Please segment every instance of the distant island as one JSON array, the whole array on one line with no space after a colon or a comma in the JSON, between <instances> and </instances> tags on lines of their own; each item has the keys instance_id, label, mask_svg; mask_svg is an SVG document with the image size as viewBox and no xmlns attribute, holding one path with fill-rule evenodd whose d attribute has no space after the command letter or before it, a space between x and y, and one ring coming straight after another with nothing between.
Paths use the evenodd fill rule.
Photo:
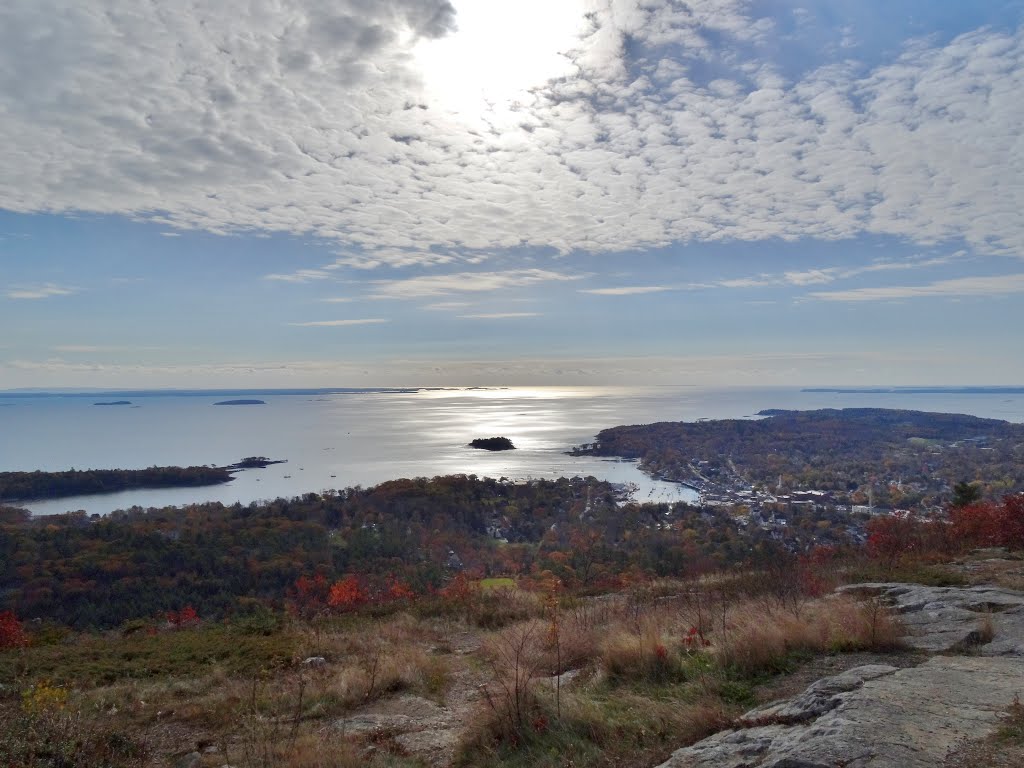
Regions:
<instances>
[{"instance_id":1,"label":"distant island","mask_svg":"<svg viewBox=\"0 0 1024 768\"><path fill-rule=\"evenodd\" d=\"M508 437L492 437L490 438L477 438L471 441L469 446L476 449L481 449L491 451L499 451L514 450L515 446Z\"/></svg>"},{"instance_id":2,"label":"distant island","mask_svg":"<svg viewBox=\"0 0 1024 768\"><path fill-rule=\"evenodd\" d=\"M865 387L803 388L801 392L812 393L853 394L953 394L960 395L979 394L1002 395L1012 394L1017 395L1024 394L1024 387L1018 386L907 386L899 387Z\"/></svg>"},{"instance_id":3,"label":"distant island","mask_svg":"<svg viewBox=\"0 0 1024 768\"><path fill-rule=\"evenodd\" d=\"M125 400L119 400L117 401L101 402L97 402L92 405L98 406L121 406L132 405L131 401Z\"/></svg>"},{"instance_id":4,"label":"distant island","mask_svg":"<svg viewBox=\"0 0 1024 768\"><path fill-rule=\"evenodd\" d=\"M227 400L214 403L216 405L262 405L266 404L265 401L257 399L235 399L231 400Z\"/></svg>"},{"instance_id":5,"label":"distant island","mask_svg":"<svg viewBox=\"0 0 1024 768\"><path fill-rule=\"evenodd\" d=\"M225 469L233 470L237 470L257 468L263 468L275 464L287 463L287 460L272 460L262 456L247 457L236 463L230 465Z\"/></svg>"},{"instance_id":6,"label":"distant island","mask_svg":"<svg viewBox=\"0 0 1024 768\"><path fill-rule=\"evenodd\" d=\"M273 464L285 463L285 460L273 460L260 456L252 456L225 467L201 466L177 467L153 467L135 470L117 469L93 469L50 472L37 471L27 472L0 472L0 503L62 498L72 496L102 494L135 489L209 486L227 483L234 479L234 472L247 469L263 468Z\"/></svg>"}]
</instances>

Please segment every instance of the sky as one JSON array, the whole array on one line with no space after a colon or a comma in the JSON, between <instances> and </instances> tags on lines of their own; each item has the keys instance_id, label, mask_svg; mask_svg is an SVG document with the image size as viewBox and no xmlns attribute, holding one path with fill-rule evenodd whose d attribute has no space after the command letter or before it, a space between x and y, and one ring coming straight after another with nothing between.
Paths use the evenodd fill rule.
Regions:
<instances>
[{"instance_id":1,"label":"sky","mask_svg":"<svg viewBox=\"0 0 1024 768\"><path fill-rule=\"evenodd\" d=\"M748 385L1024 384L1024 10L1023 0L803 0L176 0L7 0L0 5L0 387L271 387L649 384Z\"/></svg>"}]
</instances>

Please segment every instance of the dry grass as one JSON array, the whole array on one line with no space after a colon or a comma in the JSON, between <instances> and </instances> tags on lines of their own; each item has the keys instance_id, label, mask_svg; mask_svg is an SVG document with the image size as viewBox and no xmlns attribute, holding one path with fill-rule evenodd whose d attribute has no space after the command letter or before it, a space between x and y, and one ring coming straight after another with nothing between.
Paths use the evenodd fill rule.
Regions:
<instances>
[{"instance_id":1,"label":"dry grass","mask_svg":"<svg viewBox=\"0 0 1024 768\"><path fill-rule=\"evenodd\" d=\"M809 603L799 616L788 612L766 611L756 603L739 604L730 609L723 630L712 641L711 652L720 665L747 674L781 670L788 656L807 653L867 650L889 650L899 647L902 630L897 620L876 600L860 601L844 597L830 597Z\"/></svg>"},{"instance_id":2,"label":"dry grass","mask_svg":"<svg viewBox=\"0 0 1024 768\"><path fill-rule=\"evenodd\" d=\"M221 751L203 758L212 766L319 768L330 766L411 764L392 734L346 736L330 727L333 720L402 690L443 703L453 680L467 697L485 675L489 682L480 694L480 713L468 726L461 759L467 764L525 766L657 764L673 749L717 731L752 703L765 675L790 668L796 656L896 647L901 629L879 602L836 597L793 600L754 590L750 576L684 582L667 580L595 599L554 601L524 591L495 589L473 596L463 613L398 613L382 617L346 616L279 628L293 650L282 663L280 638L268 638L271 664L262 669L238 666L237 655L199 657L195 649L220 648L232 638L215 633L187 640L171 639L192 662L175 662L172 673L116 681L74 694L86 715L141 735L179 734L175 749L182 743L213 742ZM541 685L541 679L570 669L583 672L568 686ZM323 665L303 665L307 656L323 656ZM101 654L95 664L114 663ZM161 750L173 739L162 735ZM482 633L480 625L499 628Z\"/></svg>"},{"instance_id":3,"label":"dry grass","mask_svg":"<svg viewBox=\"0 0 1024 768\"><path fill-rule=\"evenodd\" d=\"M334 749L328 757L322 750L301 747L303 743L334 742L328 731L315 735L325 722L396 691L409 691L441 701L451 681L450 658L431 652L444 634L436 621L421 620L405 613L378 620L324 622L303 632L300 626L286 630L296 643L296 652L288 667L239 676L221 664L209 664L189 675L126 680L78 692L76 700L85 717L116 724L134 734L152 734L167 747L166 733L188 733L187 743L214 742L233 756L216 764L259 765L261 759L266 765L326 766L362 765L358 760L346 762L349 747ZM327 661L322 667L301 664L308 655L323 655ZM244 761L240 751L245 744L248 757Z\"/></svg>"},{"instance_id":4,"label":"dry grass","mask_svg":"<svg viewBox=\"0 0 1024 768\"><path fill-rule=\"evenodd\" d=\"M638 631L630 631L619 625L613 628L606 636L601 644L600 663L609 680L615 682L627 680L645 680L667 682L678 668L676 648L671 651L673 644L656 623L652 622L640 627Z\"/></svg>"}]
</instances>

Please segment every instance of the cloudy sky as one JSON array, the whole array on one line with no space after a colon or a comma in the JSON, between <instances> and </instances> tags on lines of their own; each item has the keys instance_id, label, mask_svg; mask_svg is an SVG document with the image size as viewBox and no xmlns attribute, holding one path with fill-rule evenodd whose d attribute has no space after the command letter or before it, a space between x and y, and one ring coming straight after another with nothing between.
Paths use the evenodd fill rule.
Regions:
<instances>
[{"instance_id":1,"label":"cloudy sky","mask_svg":"<svg viewBox=\"0 0 1024 768\"><path fill-rule=\"evenodd\" d=\"M0 386L324 386L665 383L732 384L1022 384L1024 373L1024 3L947 0L451 0L7 0L0 5Z\"/></svg>"}]
</instances>

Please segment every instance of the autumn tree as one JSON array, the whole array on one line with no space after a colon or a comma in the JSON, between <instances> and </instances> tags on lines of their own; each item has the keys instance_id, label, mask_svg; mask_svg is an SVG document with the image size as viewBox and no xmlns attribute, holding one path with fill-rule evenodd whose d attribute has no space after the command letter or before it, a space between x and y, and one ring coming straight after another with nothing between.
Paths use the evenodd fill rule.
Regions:
<instances>
[{"instance_id":1,"label":"autumn tree","mask_svg":"<svg viewBox=\"0 0 1024 768\"><path fill-rule=\"evenodd\" d=\"M344 611L354 610L368 601L368 594L360 579L355 575L350 575L332 585L329 592L328 603L333 609Z\"/></svg>"},{"instance_id":2,"label":"autumn tree","mask_svg":"<svg viewBox=\"0 0 1024 768\"><path fill-rule=\"evenodd\" d=\"M11 611L0 612L0 649L20 647L24 646L28 644L28 639L21 622L17 618L15 614Z\"/></svg>"},{"instance_id":3,"label":"autumn tree","mask_svg":"<svg viewBox=\"0 0 1024 768\"><path fill-rule=\"evenodd\" d=\"M322 614L327 610L330 591L330 587L324 574L317 574L311 578L305 575L300 576L294 583L291 591L289 607L292 612L305 619L310 620Z\"/></svg>"},{"instance_id":4,"label":"autumn tree","mask_svg":"<svg viewBox=\"0 0 1024 768\"><path fill-rule=\"evenodd\" d=\"M196 627L200 621L198 613L192 605L187 605L179 611L169 611L167 614L167 620L172 626L178 629Z\"/></svg>"}]
</instances>

